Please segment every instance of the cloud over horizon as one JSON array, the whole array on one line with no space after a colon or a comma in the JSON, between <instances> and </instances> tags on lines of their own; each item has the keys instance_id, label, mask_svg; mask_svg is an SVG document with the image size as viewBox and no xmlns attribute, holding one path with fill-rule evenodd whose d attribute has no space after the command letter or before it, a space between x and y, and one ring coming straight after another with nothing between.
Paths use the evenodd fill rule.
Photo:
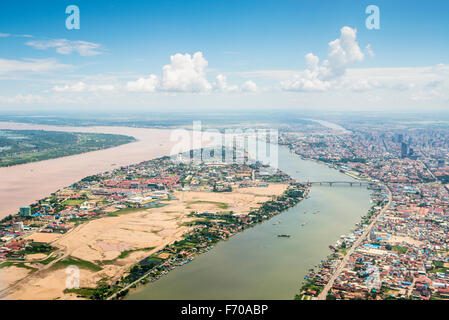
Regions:
<instances>
[{"instance_id":1,"label":"cloud over horizon","mask_svg":"<svg viewBox=\"0 0 449 320\"><path fill-rule=\"evenodd\" d=\"M225 75L221 74L218 74L216 78L216 82L214 86L216 91L225 93L228 92L236 92L239 90L238 86L234 85L229 85L227 82L227 78Z\"/></svg>"},{"instance_id":2,"label":"cloud over horizon","mask_svg":"<svg viewBox=\"0 0 449 320\"><path fill-rule=\"evenodd\" d=\"M338 80L345 74L348 67L364 59L364 55L361 50L357 42L356 37L357 30L346 26L340 29L341 34L339 38L329 43L327 59L323 61L319 66L319 58L312 53L305 54L307 68L303 71L296 75L290 80L282 81L281 84L282 89L288 91L325 91L331 88L333 84L332 81Z\"/></svg>"},{"instance_id":3,"label":"cloud over horizon","mask_svg":"<svg viewBox=\"0 0 449 320\"><path fill-rule=\"evenodd\" d=\"M213 84L207 79L206 70L208 66L208 62L204 57L202 52L197 52L192 55L188 53L183 54L179 53L170 56L170 63L162 67L162 75L160 78L154 74L151 74L147 77L142 77L134 81L127 82L125 86L126 90L132 92L146 92L150 93L157 92L161 92L208 93L212 92L229 93L241 91L244 92L253 92L257 91L257 85L252 81L248 81L243 84L241 89L236 85L229 85L226 76L222 74L216 75L216 80Z\"/></svg>"},{"instance_id":4,"label":"cloud over horizon","mask_svg":"<svg viewBox=\"0 0 449 320\"><path fill-rule=\"evenodd\" d=\"M153 92L159 91L174 92L209 92L212 88L212 86L206 78L206 72L205 70L208 65L207 61L203 56L202 52L197 52L192 55L178 53L170 57L170 64L164 65L162 68L162 75L160 79L155 74L150 74L148 78L143 77L136 80L127 82L126 87L128 91Z\"/></svg>"},{"instance_id":5,"label":"cloud over horizon","mask_svg":"<svg viewBox=\"0 0 449 320\"><path fill-rule=\"evenodd\" d=\"M40 59L25 58L14 60L0 58L0 74L5 81L12 79L26 81L32 86L30 91L22 91L24 86L17 87L15 92L5 89L0 101L4 104L40 104L75 103L115 104L119 101L124 105L131 104L149 105L161 101L168 105L190 104L195 106L203 103L220 104L277 104L279 100L284 105L307 105L315 103L325 105L349 105L350 102L358 105L375 106L386 105L400 101L404 104L425 105L432 102L439 106L446 105L449 101L449 64L442 64L428 66L360 68L358 64L367 57L376 57L370 43L360 47L357 40L357 30L344 25L340 30L339 38L328 42L327 56L321 59L311 51L304 56L305 66L303 70L281 69L254 70L219 70L209 66L209 62L201 51L190 53L175 53L164 63L165 56L153 70L145 74L133 70L116 72L112 69L102 73L92 72L84 66L79 66L64 64L58 61L70 61L71 57L62 57L58 55L77 54L81 56L96 56L102 53L102 45L85 41L74 41L62 39L31 41L25 40L27 46L51 53L54 58ZM0 33L0 38L18 37L14 34ZM376 42L376 52L383 53ZM146 94L135 93L146 93L153 94L150 100ZM40 81L41 85L39 90L35 89ZM0 39L5 42L12 39ZM184 98L175 98L181 94ZM102 63L99 58L95 63ZM70 72L62 73L65 69Z\"/></svg>"}]
</instances>

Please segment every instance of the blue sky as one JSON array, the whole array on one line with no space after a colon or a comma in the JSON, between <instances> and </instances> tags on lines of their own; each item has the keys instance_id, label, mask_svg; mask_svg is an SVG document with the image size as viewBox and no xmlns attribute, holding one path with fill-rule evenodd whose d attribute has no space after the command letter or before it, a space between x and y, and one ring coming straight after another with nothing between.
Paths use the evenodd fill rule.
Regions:
<instances>
[{"instance_id":1,"label":"blue sky","mask_svg":"<svg viewBox=\"0 0 449 320\"><path fill-rule=\"evenodd\" d=\"M444 108L448 107L449 25L449 1L437 1L256 1L22 1L0 2L0 109L105 108L150 110L160 108L282 108L291 109L312 108L335 109ZM368 30L365 26L365 9L370 3L380 8L380 30ZM80 8L81 30L67 30L65 8L73 4ZM337 39L342 44L350 40L349 49L338 45L336 57L329 56L329 42ZM180 53L178 62L171 61L170 57ZM201 57L193 58L196 52L201 52ZM162 73L164 66L168 66L167 74ZM307 61L313 62L314 67L308 67Z\"/></svg>"}]
</instances>

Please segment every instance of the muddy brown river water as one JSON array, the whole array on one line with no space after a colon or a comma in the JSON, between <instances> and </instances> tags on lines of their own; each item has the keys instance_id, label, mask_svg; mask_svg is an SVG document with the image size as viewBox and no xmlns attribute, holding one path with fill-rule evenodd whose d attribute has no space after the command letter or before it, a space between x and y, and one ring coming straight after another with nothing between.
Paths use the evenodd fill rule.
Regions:
<instances>
[{"instance_id":1,"label":"muddy brown river water","mask_svg":"<svg viewBox=\"0 0 449 320\"><path fill-rule=\"evenodd\" d=\"M136 163L169 154L171 148L170 135L170 130L121 127L70 127L0 122L0 129L35 130L74 132L104 133L128 135L135 137L138 141L112 148L59 158L9 167L0 167L0 218L16 213L21 206L25 206L77 181L87 176L110 170L122 166Z\"/></svg>"}]
</instances>

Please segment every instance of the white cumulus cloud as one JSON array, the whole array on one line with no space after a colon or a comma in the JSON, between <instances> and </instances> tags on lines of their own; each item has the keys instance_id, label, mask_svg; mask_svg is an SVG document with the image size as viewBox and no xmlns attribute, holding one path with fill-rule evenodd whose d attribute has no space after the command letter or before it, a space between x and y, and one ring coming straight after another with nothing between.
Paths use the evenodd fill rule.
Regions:
<instances>
[{"instance_id":1,"label":"white cumulus cloud","mask_svg":"<svg viewBox=\"0 0 449 320\"><path fill-rule=\"evenodd\" d=\"M228 84L226 76L222 74L217 74L215 82L211 83L206 76L206 69L208 65L208 61L203 56L202 52L197 52L192 55L187 53L185 54L178 53L170 57L170 64L162 66L162 73L161 78L152 73L147 77L141 77L134 81L128 81L125 86L125 89L130 92L176 92L199 93L208 93L212 92L229 93L244 91L254 92L258 90L257 86L253 81L248 81L240 88L236 85L232 85Z\"/></svg>"},{"instance_id":2,"label":"white cumulus cloud","mask_svg":"<svg viewBox=\"0 0 449 320\"><path fill-rule=\"evenodd\" d=\"M227 77L222 74L218 74L220 75L217 75L215 84L214 86L216 91L226 93L231 92L235 92L239 90L238 86L234 85L232 85L230 86L227 82Z\"/></svg>"},{"instance_id":3,"label":"white cumulus cloud","mask_svg":"<svg viewBox=\"0 0 449 320\"><path fill-rule=\"evenodd\" d=\"M331 88L333 84L332 82L342 77L345 73L348 67L364 59L364 55L359 46L356 39L356 29L345 26L340 30L341 34L339 38L329 43L327 59L323 61L319 66L319 58L312 53L308 53L305 57L307 69L294 76L292 79L281 82L281 86L284 90L291 91L325 91Z\"/></svg>"},{"instance_id":4,"label":"white cumulus cloud","mask_svg":"<svg viewBox=\"0 0 449 320\"><path fill-rule=\"evenodd\" d=\"M150 74L149 77L142 77L134 81L127 82L126 87L126 91L141 92L188 92L197 93L210 92L212 89L212 84L206 79L206 69L208 62L203 56L202 52L197 52L192 55L178 53L170 57L170 64L162 66L162 75L160 78L153 74ZM220 78L217 82L217 86L225 86L221 88L229 88L226 83L226 79Z\"/></svg>"},{"instance_id":5,"label":"white cumulus cloud","mask_svg":"<svg viewBox=\"0 0 449 320\"><path fill-rule=\"evenodd\" d=\"M205 70L208 65L208 61L203 56L202 52L197 52L192 55L186 53L185 55L178 53L170 57L170 64L163 66L162 70L161 89L165 91L184 92L207 92L211 90L212 86L206 78L206 74Z\"/></svg>"},{"instance_id":6,"label":"white cumulus cloud","mask_svg":"<svg viewBox=\"0 0 449 320\"><path fill-rule=\"evenodd\" d=\"M251 80L247 80L242 86L242 91L245 92L256 92L258 91L258 87L257 87L256 83Z\"/></svg>"},{"instance_id":7,"label":"white cumulus cloud","mask_svg":"<svg viewBox=\"0 0 449 320\"><path fill-rule=\"evenodd\" d=\"M127 82L126 87L127 91L138 92L154 92L158 89L159 81L156 75L151 74L148 78L144 78L144 77L137 79L139 80Z\"/></svg>"}]
</instances>

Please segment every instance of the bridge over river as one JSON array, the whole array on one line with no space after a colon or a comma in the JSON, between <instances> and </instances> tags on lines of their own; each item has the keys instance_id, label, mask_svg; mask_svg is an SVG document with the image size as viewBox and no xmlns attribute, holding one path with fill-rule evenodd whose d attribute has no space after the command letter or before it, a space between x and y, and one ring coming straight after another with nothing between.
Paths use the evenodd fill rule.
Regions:
<instances>
[{"instance_id":1,"label":"bridge over river","mask_svg":"<svg viewBox=\"0 0 449 320\"><path fill-rule=\"evenodd\" d=\"M327 185L331 186L336 185L340 185L359 186L375 186L376 184L371 182L359 181L308 181L303 183L310 186L315 185Z\"/></svg>"}]
</instances>

